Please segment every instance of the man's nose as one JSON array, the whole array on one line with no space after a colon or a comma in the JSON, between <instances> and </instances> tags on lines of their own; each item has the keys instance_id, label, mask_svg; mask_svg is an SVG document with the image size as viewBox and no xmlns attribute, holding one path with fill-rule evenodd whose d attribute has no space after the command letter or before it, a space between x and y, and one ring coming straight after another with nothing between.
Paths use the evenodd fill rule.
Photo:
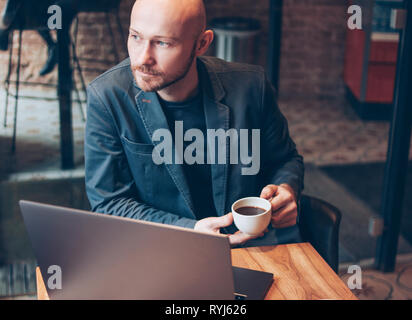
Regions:
<instances>
[{"instance_id":1,"label":"man's nose","mask_svg":"<svg viewBox=\"0 0 412 320\"><path fill-rule=\"evenodd\" d=\"M149 41L143 45L142 49L138 58L138 64L141 65L153 65L155 60L154 59L152 54L151 45Z\"/></svg>"}]
</instances>

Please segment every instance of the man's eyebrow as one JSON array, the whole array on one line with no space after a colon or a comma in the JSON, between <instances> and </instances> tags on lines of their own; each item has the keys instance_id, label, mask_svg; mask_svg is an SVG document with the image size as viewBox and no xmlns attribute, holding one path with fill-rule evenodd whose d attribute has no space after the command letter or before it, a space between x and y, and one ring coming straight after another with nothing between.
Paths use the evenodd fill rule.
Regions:
<instances>
[{"instance_id":1,"label":"man's eyebrow","mask_svg":"<svg viewBox=\"0 0 412 320\"><path fill-rule=\"evenodd\" d=\"M166 39L174 41L179 41L179 39L174 37L166 36L157 35L153 36L153 38L158 39ZM136 30L134 30L134 29L130 27L129 29L135 33L139 35L143 35L141 33Z\"/></svg>"}]
</instances>

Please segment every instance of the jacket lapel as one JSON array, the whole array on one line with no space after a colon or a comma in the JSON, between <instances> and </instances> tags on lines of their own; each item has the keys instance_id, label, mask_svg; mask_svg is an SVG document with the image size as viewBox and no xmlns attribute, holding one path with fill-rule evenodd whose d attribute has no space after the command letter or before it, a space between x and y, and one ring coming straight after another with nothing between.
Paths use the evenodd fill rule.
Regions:
<instances>
[{"instance_id":1,"label":"jacket lapel","mask_svg":"<svg viewBox=\"0 0 412 320\"><path fill-rule=\"evenodd\" d=\"M215 207L219 216L226 214L225 209L226 193L229 157L229 143L226 138L226 159L224 164L218 164L218 155L217 150L215 153L215 159L212 159L211 170L212 186L213 196ZM207 99L204 99L204 104L206 120L206 125L208 129L213 129L215 130L220 128L226 131L229 129L229 110L227 106L218 102ZM211 148L211 142L207 140L209 151ZM215 142L215 150L216 150L217 142Z\"/></svg>"},{"instance_id":2,"label":"jacket lapel","mask_svg":"<svg viewBox=\"0 0 412 320\"><path fill-rule=\"evenodd\" d=\"M144 124L146 132L152 140L153 133L158 129L166 129L170 130L169 126L157 96L156 93L150 92L139 91L135 98L138 111ZM182 165L176 164L174 156L175 152L173 152L172 164L165 164L166 167L171 177L186 203L194 218L196 218L195 216L193 204L190 194L189 188L185 177ZM172 150L175 150L175 143L173 138L173 142L172 146ZM152 142L155 146L161 142Z\"/></svg>"},{"instance_id":3,"label":"jacket lapel","mask_svg":"<svg viewBox=\"0 0 412 320\"><path fill-rule=\"evenodd\" d=\"M229 112L229 107L220 102L226 94L219 80L214 72L211 68L207 68L201 57L199 60L199 76L202 84L204 108L207 129L222 129L226 131L229 130L230 123ZM211 171L213 198L216 210L219 216L226 214L225 210L227 190L227 184L229 157L229 142L226 138L226 158L224 164L218 164L217 159L217 152L215 152L215 158L211 165ZM210 141L207 141L208 145L208 151L211 148Z\"/></svg>"}]
</instances>

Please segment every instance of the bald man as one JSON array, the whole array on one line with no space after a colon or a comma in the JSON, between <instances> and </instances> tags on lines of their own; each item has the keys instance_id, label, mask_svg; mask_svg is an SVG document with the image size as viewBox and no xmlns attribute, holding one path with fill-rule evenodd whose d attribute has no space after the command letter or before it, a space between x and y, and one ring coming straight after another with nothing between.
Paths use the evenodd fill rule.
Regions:
<instances>
[{"instance_id":1,"label":"bald man","mask_svg":"<svg viewBox=\"0 0 412 320\"><path fill-rule=\"evenodd\" d=\"M274 90L261 67L227 62L216 58L203 56L213 40L213 31L206 29L206 17L203 2L199 0L138 0L132 8L128 44L129 58L94 80L88 87L88 115L85 139L86 190L93 211L125 217L175 225L205 232L226 234L233 246L250 246L300 242L297 224L299 198L303 185L303 161L289 135L287 122L276 105ZM270 200L272 205L272 222L263 234L252 236L240 232L234 225L230 209L233 202L246 196L259 196ZM217 135L210 139L210 132L223 133L223 141Z\"/></svg>"}]
</instances>

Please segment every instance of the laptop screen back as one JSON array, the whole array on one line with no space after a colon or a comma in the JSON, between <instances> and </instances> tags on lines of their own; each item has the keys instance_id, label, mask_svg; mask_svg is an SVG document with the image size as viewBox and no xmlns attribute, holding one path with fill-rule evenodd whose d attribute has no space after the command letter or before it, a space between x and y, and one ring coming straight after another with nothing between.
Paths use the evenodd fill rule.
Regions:
<instances>
[{"instance_id":1,"label":"laptop screen back","mask_svg":"<svg viewBox=\"0 0 412 320\"><path fill-rule=\"evenodd\" d=\"M28 233L50 298L55 299L220 299L233 299L234 285L229 242L226 237L201 233L188 229L155 223L141 221L26 201L20 201L20 206ZM54 266L59 266L61 273L61 289L55 288L55 273L49 270L56 270Z\"/></svg>"}]
</instances>

